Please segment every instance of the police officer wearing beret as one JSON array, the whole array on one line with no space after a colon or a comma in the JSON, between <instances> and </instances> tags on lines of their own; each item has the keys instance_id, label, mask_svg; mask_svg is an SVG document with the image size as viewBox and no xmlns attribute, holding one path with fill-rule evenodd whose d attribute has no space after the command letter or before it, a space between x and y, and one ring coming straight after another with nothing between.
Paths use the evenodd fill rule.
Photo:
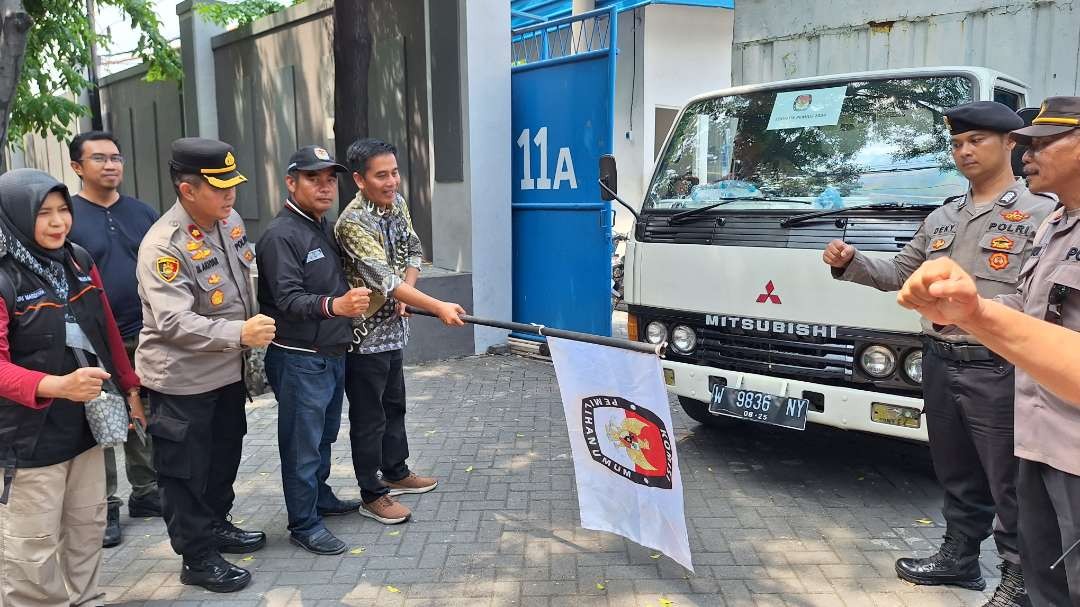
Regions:
<instances>
[{"instance_id":1,"label":"police officer wearing beret","mask_svg":"<svg viewBox=\"0 0 1080 607\"><path fill-rule=\"evenodd\" d=\"M947 527L941 550L927 558L900 558L895 565L899 577L915 584L951 585L980 590L986 587L979 565L980 543L992 533L1002 561L1002 581L989 605L1027 605L1017 535L1016 475L1018 463L1013 454L1013 366L957 327L939 327L923 320L923 394L931 455L937 476L945 491L943 513ZM896 291L925 260L948 256L974 276L980 293L986 298L1015 291L1021 267L1031 252L1035 229L1053 209L1053 198L1031 192L1012 175L1010 131L1023 126L1022 118L1002 103L983 101L956 106L943 113L951 135L953 157L958 170L969 180L970 190L964 195L951 197L929 215L909 244L892 259L872 258L840 240L830 242L823 255L835 278L860 283L886 291Z\"/></svg>"},{"instance_id":2,"label":"police officer wearing beret","mask_svg":"<svg viewBox=\"0 0 1080 607\"><path fill-rule=\"evenodd\" d=\"M155 439L154 463L158 473L164 515L173 549L184 558L180 582L219 592L237 591L250 583L251 573L222 559L220 552L243 553L260 549L267 541L263 533L240 530L227 519L235 496L233 490L246 428L243 362L246 348L266 346L273 338L276 326L271 318L255 314L256 302L248 276L256 258L240 216L234 209L235 187L247 180L238 172L232 146L220 141L186 137L173 142L170 173L178 201L150 228L139 249L137 271L143 310L143 326L136 355L136 369L149 393L152 409L148 429Z\"/></svg>"}]
</instances>

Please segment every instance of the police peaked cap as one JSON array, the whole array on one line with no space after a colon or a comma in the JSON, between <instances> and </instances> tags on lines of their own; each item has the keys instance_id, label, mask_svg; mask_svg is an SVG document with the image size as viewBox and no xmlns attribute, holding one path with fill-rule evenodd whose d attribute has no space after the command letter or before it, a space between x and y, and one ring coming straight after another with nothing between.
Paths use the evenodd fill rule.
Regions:
<instances>
[{"instance_id":1,"label":"police peaked cap","mask_svg":"<svg viewBox=\"0 0 1080 607\"><path fill-rule=\"evenodd\" d=\"M200 175L211 185L220 189L229 189L248 180L238 172L233 147L227 143L207 138L190 137L176 140L172 143L170 167L179 172Z\"/></svg>"},{"instance_id":2,"label":"police peaked cap","mask_svg":"<svg viewBox=\"0 0 1080 607\"><path fill-rule=\"evenodd\" d=\"M1008 133L1024 126L1024 121L1016 112L1007 106L998 102L990 101L979 101L959 105L944 111L945 121L952 136L975 130L982 130L1003 133Z\"/></svg>"}]
</instances>

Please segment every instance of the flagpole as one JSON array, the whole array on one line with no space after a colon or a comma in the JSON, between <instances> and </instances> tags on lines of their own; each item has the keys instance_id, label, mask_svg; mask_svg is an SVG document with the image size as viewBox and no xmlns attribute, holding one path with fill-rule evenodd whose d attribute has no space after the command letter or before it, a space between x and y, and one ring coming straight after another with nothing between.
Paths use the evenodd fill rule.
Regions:
<instances>
[{"instance_id":1,"label":"flagpole","mask_svg":"<svg viewBox=\"0 0 1080 607\"><path fill-rule=\"evenodd\" d=\"M521 323L480 318L469 315L460 315L461 320L467 323L505 329L515 332L524 333L546 337L554 337L617 348L642 353L662 356L666 349L667 343L655 344L639 342L616 338L547 327L542 325ZM406 309L411 314L437 318L435 314L410 306Z\"/></svg>"}]
</instances>

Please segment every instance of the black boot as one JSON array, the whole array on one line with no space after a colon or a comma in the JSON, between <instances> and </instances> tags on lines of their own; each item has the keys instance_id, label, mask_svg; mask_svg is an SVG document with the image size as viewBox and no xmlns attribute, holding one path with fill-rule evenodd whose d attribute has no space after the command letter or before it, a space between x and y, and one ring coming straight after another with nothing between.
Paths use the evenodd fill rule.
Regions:
<instances>
[{"instance_id":1,"label":"black boot","mask_svg":"<svg viewBox=\"0 0 1080 607\"><path fill-rule=\"evenodd\" d=\"M180 578L181 584L200 586L209 591L223 593L239 591L248 585L251 580L250 572L234 565L215 553L205 558L188 561L185 557Z\"/></svg>"},{"instance_id":2,"label":"black boot","mask_svg":"<svg viewBox=\"0 0 1080 607\"><path fill-rule=\"evenodd\" d=\"M246 531L237 527L230 521L226 520L214 523L214 533L219 551L223 553L239 554L253 552L263 547L266 542L266 534L260 531Z\"/></svg>"},{"instance_id":3,"label":"black boot","mask_svg":"<svg viewBox=\"0 0 1080 607\"><path fill-rule=\"evenodd\" d=\"M915 584L924 585L951 585L980 591L985 589L985 581L982 577L979 564L980 542L955 534L946 533L942 546L937 553L927 558L902 558L897 561L895 567L898 577Z\"/></svg>"},{"instance_id":4,"label":"black boot","mask_svg":"<svg viewBox=\"0 0 1080 607\"><path fill-rule=\"evenodd\" d=\"M162 507L159 492L155 491L138 498L133 495L129 496L128 502L129 514L130 518L155 518L163 516Z\"/></svg>"},{"instance_id":5,"label":"black boot","mask_svg":"<svg viewBox=\"0 0 1080 607\"><path fill-rule=\"evenodd\" d=\"M109 503L107 511L107 521L102 544L103 548L110 548L119 545L122 541L122 532L119 520L120 516L119 512L120 504L114 503Z\"/></svg>"},{"instance_id":6,"label":"black boot","mask_svg":"<svg viewBox=\"0 0 1080 607\"><path fill-rule=\"evenodd\" d=\"M1000 583L996 589L992 598L982 607L1031 607L1031 602L1027 592L1021 566L1007 561L1003 561L999 568L1002 574Z\"/></svg>"}]
</instances>

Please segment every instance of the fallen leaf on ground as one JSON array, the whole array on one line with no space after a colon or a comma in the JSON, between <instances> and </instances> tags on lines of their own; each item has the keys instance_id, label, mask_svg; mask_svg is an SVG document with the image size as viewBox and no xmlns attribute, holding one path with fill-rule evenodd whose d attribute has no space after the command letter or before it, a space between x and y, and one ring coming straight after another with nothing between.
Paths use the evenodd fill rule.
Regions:
<instances>
[{"instance_id":1,"label":"fallen leaf on ground","mask_svg":"<svg viewBox=\"0 0 1080 607\"><path fill-rule=\"evenodd\" d=\"M471 472L475 469L474 466L471 465L465 468L466 473L467 472Z\"/></svg>"},{"instance_id":2,"label":"fallen leaf on ground","mask_svg":"<svg viewBox=\"0 0 1080 607\"><path fill-rule=\"evenodd\" d=\"M670 607L674 605L674 602L668 599L664 598L660 598L659 601L661 606L666 607Z\"/></svg>"},{"instance_id":3,"label":"fallen leaf on ground","mask_svg":"<svg viewBox=\"0 0 1080 607\"><path fill-rule=\"evenodd\" d=\"M658 553L654 553L650 555L650 558L655 560L660 558L662 554Z\"/></svg>"},{"instance_id":4,"label":"fallen leaf on ground","mask_svg":"<svg viewBox=\"0 0 1080 607\"><path fill-rule=\"evenodd\" d=\"M249 562L255 559L251 556L246 556L239 560L246 562Z\"/></svg>"},{"instance_id":5,"label":"fallen leaf on ground","mask_svg":"<svg viewBox=\"0 0 1080 607\"><path fill-rule=\"evenodd\" d=\"M391 585L386 585L386 590L392 593L401 593L400 589L397 588Z\"/></svg>"},{"instance_id":6,"label":"fallen leaf on ground","mask_svg":"<svg viewBox=\"0 0 1080 607\"><path fill-rule=\"evenodd\" d=\"M929 525L933 524L933 520L924 518L922 519L918 519L914 522L925 525Z\"/></svg>"},{"instance_id":7,"label":"fallen leaf on ground","mask_svg":"<svg viewBox=\"0 0 1080 607\"><path fill-rule=\"evenodd\" d=\"M518 433L515 435L520 438L525 436L524 434Z\"/></svg>"},{"instance_id":8,"label":"fallen leaf on ground","mask_svg":"<svg viewBox=\"0 0 1080 607\"><path fill-rule=\"evenodd\" d=\"M350 549L350 554L357 555L362 554L365 550L366 549L362 547L358 547L351 550Z\"/></svg>"},{"instance_id":9,"label":"fallen leaf on ground","mask_svg":"<svg viewBox=\"0 0 1080 607\"><path fill-rule=\"evenodd\" d=\"M396 536L400 535L401 532L396 530L394 531L392 531L388 532L388 535L391 536Z\"/></svg>"},{"instance_id":10,"label":"fallen leaf on ground","mask_svg":"<svg viewBox=\"0 0 1080 607\"><path fill-rule=\"evenodd\" d=\"M607 587L602 583L598 583L600 582L596 583L596 588L599 590L603 590Z\"/></svg>"},{"instance_id":11,"label":"fallen leaf on ground","mask_svg":"<svg viewBox=\"0 0 1080 607\"><path fill-rule=\"evenodd\" d=\"M425 432L425 435L428 436L434 435L437 431L438 430L429 430Z\"/></svg>"}]
</instances>

